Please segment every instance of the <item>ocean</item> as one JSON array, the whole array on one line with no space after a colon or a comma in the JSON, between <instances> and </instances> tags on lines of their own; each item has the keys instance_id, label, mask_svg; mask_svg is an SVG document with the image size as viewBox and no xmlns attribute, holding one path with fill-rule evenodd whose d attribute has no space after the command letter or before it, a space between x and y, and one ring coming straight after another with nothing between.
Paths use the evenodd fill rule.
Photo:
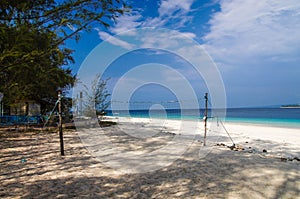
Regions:
<instances>
[{"instance_id":1,"label":"ocean","mask_svg":"<svg viewBox=\"0 0 300 199\"><path fill-rule=\"evenodd\" d=\"M226 117L221 118L226 122L243 123L257 125L264 125L281 127L296 128L300 128L300 108L227 108L226 111ZM121 111L123 110L115 111L108 111L108 115L111 116L127 117L154 118L182 119L185 120L201 120L204 115L204 109L196 110L191 109L187 110L173 109L167 109L165 110L137 110ZM212 116L212 112L209 108L208 112L209 120L217 119L218 110L213 112Z\"/></svg>"}]
</instances>

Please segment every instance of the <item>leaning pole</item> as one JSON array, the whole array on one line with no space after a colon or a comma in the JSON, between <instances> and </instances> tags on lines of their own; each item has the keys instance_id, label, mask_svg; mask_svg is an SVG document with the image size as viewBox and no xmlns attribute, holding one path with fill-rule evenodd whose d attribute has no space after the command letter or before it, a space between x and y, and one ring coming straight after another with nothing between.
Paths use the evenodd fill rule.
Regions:
<instances>
[{"instance_id":1,"label":"leaning pole","mask_svg":"<svg viewBox=\"0 0 300 199\"><path fill-rule=\"evenodd\" d=\"M64 146L63 137L62 122L62 108L61 104L62 105L61 101L62 97L62 91L60 90L58 90L58 104L59 120L59 130L60 144L60 148L61 156L64 156Z\"/></svg>"}]
</instances>

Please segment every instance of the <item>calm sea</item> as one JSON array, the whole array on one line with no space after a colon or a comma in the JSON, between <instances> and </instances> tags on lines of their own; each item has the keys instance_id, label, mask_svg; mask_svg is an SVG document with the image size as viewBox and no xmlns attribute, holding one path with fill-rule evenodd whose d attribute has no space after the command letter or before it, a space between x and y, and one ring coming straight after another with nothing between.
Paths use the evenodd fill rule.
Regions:
<instances>
[{"instance_id":1,"label":"calm sea","mask_svg":"<svg viewBox=\"0 0 300 199\"><path fill-rule=\"evenodd\" d=\"M260 125L269 125L282 127L299 128L300 131L300 108L230 108L226 110L226 117L224 118L226 122L246 123ZM109 111L108 115L129 117L133 117L150 118L148 117L157 118L180 119L189 120L198 120L203 118L204 113L204 109L196 110L192 110L169 109L165 110L141 110L119 111ZM208 115L213 118L218 117L218 111L214 111L212 116L211 110L209 110Z\"/></svg>"}]
</instances>

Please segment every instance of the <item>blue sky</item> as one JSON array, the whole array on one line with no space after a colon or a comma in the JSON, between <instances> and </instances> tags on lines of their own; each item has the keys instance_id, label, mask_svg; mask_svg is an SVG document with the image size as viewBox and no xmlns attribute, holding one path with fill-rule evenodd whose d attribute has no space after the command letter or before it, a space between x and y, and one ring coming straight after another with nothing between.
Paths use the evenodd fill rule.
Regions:
<instances>
[{"instance_id":1,"label":"blue sky","mask_svg":"<svg viewBox=\"0 0 300 199\"><path fill-rule=\"evenodd\" d=\"M105 39L131 29L147 27L166 28L180 32L199 43L206 51L213 60L221 74L226 92L227 107L240 107L263 106L300 103L300 0L261 0L257 1L251 0L193 0L153 0L139 1L127 1L132 7L132 12L125 14L118 19L117 23L106 29L96 25L91 33L82 33L81 40L77 43L70 41L66 43L67 47L75 50L73 55L76 63L70 66L76 72L93 49ZM207 89L201 76L194 77L194 73L187 62L177 60L178 56L163 52L152 54L150 49L144 51L133 51L115 61L109 68L103 76L112 78L108 87L112 92L119 78L132 68L140 65L154 62L171 66L188 78L198 97L202 96ZM175 96L171 93L156 85L146 85L138 90L133 96L138 100L145 100L149 98L160 99L168 99ZM112 45L127 48L128 42L120 40L111 40Z\"/></svg>"}]
</instances>

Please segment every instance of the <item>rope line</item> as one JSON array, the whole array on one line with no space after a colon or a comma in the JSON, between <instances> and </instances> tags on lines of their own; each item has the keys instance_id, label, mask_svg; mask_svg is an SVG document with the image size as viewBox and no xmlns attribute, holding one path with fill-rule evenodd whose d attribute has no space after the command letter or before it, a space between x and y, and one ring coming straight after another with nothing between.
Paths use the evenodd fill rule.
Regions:
<instances>
[{"instance_id":1,"label":"rope line","mask_svg":"<svg viewBox=\"0 0 300 199\"><path fill-rule=\"evenodd\" d=\"M235 145L235 144L229 133L225 127L225 126L221 120L218 122L220 122L223 128L227 134L233 144L234 147Z\"/></svg>"},{"instance_id":2,"label":"rope line","mask_svg":"<svg viewBox=\"0 0 300 199\"><path fill-rule=\"evenodd\" d=\"M230 139L233 145L234 148L235 144L232 138L226 128L224 124L221 120L218 119L219 118L218 115L216 116L212 116L212 118L216 117L217 118L217 124L221 123L222 126L225 131ZM210 100L208 99L207 98L209 105L210 103L211 108L212 106L212 104Z\"/></svg>"},{"instance_id":3,"label":"rope line","mask_svg":"<svg viewBox=\"0 0 300 199\"><path fill-rule=\"evenodd\" d=\"M42 129L44 129L52 115L59 101L57 100L52 110L53 111L51 111L49 116L44 124Z\"/></svg>"},{"instance_id":4,"label":"rope line","mask_svg":"<svg viewBox=\"0 0 300 199\"><path fill-rule=\"evenodd\" d=\"M123 103L138 104L152 104L167 103L173 103L188 102L194 101L196 100L187 99L185 100L175 100L159 101L129 101L115 100L111 100L112 103ZM203 100L204 99L197 98L197 100L198 102Z\"/></svg>"}]
</instances>

